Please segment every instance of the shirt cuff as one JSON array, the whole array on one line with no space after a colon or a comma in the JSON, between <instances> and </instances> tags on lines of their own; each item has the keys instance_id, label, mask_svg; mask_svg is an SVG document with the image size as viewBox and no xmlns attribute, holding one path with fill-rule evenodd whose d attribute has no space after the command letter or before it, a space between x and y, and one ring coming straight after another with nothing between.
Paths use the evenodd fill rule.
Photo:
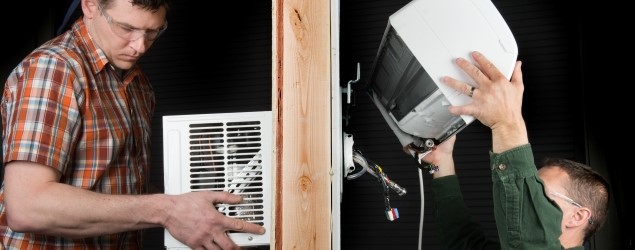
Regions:
<instances>
[{"instance_id":1,"label":"shirt cuff","mask_svg":"<svg viewBox=\"0 0 635 250\"><path fill-rule=\"evenodd\" d=\"M514 175L518 177L524 177L537 174L537 169L534 160L532 149L530 144L525 144L497 154L490 151L490 167L493 172L497 172L504 175Z\"/></svg>"}]
</instances>

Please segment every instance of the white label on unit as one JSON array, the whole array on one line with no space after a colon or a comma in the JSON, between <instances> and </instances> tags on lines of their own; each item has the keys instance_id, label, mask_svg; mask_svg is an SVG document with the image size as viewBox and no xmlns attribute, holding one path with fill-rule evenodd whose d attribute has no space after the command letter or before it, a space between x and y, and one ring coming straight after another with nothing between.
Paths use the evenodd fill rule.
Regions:
<instances>
[{"instance_id":1,"label":"white label on unit","mask_svg":"<svg viewBox=\"0 0 635 250\"><path fill-rule=\"evenodd\" d=\"M228 232L229 237L240 246L249 246L268 245L270 240L272 209L271 211L272 173L272 122L271 111L185 115L163 116L164 185L166 194L178 194L201 191L226 191L243 196L243 202L239 204L216 204L218 211L229 217L241 219L261 225L266 228L266 234L260 235L237 232ZM188 249L185 245L175 239L165 229L165 245L167 249Z\"/></svg>"}]
</instances>

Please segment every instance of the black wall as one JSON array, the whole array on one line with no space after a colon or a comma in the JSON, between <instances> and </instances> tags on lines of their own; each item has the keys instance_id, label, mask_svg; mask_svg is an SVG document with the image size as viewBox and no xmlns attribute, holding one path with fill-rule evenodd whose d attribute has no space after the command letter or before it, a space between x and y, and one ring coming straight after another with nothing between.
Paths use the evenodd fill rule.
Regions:
<instances>
[{"instance_id":1,"label":"black wall","mask_svg":"<svg viewBox=\"0 0 635 250\"><path fill-rule=\"evenodd\" d=\"M523 61L523 71L525 87L523 110L537 163L544 157L555 156L590 163L610 180L612 193L611 216L604 229L586 247L590 249L632 249L633 231L630 226L634 219L629 213L627 190L632 187L619 162L629 162L625 158L629 153L615 143L615 138L630 138L619 117L609 115L610 111L623 109L625 92L618 90L618 86L630 85L629 74L624 77L623 71L615 57L622 55L616 51L628 50L628 42L623 37L623 32L616 32L608 27L625 27L626 16L620 14L620 5L613 2L594 4L538 0L523 0L515 1L493 0L495 4L512 30L519 46L519 60ZM400 145L359 83L353 105L348 108L349 123L345 131L355 136L355 147L384 168L392 180L407 188L408 194L402 197L392 194L391 205L398 208L402 217L391 223L383 216L384 202L380 186L370 174L353 181L345 181L342 208L342 249L417 249L421 201L420 183L415 162L400 151ZM361 64L363 83L368 76L389 16L410 1L350 0L341 4L341 86L355 78L356 62ZM488 152L491 146L489 130L477 121L459 134L455 149L457 170L466 202L489 237L496 238L496 230L492 210ZM422 249L439 249L430 199L424 198L424 222L422 234ZM429 175L423 174L424 197L428 194Z\"/></svg>"},{"instance_id":2,"label":"black wall","mask_svg":"<svg viewBox=\"0 0 635 250\"><path fill-rule=\"evenodd\" d=\"M628 99L610 96L609 87L616 86L626 89L631 85L626 71L619 71L613 56L629 49L628 41L606 27L611 25L629 30L618 13L623 8L616 1L597 4L540 0L494 0L516 38L523 67L525 90L523 109L537 160L547 156L556 156L587 162L599 155L601 168L610 179L614 202L610 212L614 219L607 224L601 239L590 242L598 249L632 249L633 230L627 191L633 187L626 172L628 168L626 147L618 147L613 140L628 138L628 124L616 118L629 116ZM212 8L201 8L199 1L181 0L174 2L169 17L169 28L140 62L154 84L158 102L153 127L154 136L151 181L154 186L163 189L161 118L166 115L271 110L271 1L230 1L214 2ZM417 249L421 201L424 196L423 249L439 249L428 191L429 174L423 173L424 192L421 196L416 163L401 151L398 141L359 84L354 86L353 104L348 108L349 122L343 129L354 136L355 147L383 167L393 180L409 190L406 196L391 195L391 205L399 209L402 218L392 223L385 219L382 189L369 174L344 183L341 224L342 249ZM361 63L362 82L367 78L389 16L410 1L404 0L341 0L340 82L342 86L354 78L356 63ZM43 1L36 3L9 3L0 17L5 45L0 51L0 74L4 80L12 68L32 49L52 36L62 20L70 1L59 2ZM488 129L476 121L459 134L455 149L457 169L466 201L488 236L495 239L496 233L491 204L491 185L487 156L491 143ZM145 249L163 249L163 229L150 229L145 236ZM23 10L29 18L14 18L15 10ZM608 115L609 111L619 112L622 116Z\"/></svg>"}]
</instances>

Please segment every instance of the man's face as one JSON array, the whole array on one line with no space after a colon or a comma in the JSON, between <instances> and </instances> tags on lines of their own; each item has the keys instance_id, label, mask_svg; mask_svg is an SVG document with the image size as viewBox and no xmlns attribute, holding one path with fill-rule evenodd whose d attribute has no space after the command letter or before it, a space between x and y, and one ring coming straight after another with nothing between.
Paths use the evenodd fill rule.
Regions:
<instances>
[{"instance_id":1,"label":"man's face","mask_svg":"<svg viewBox=\"0 0 635 250\"><path fill-rule=\"evenodd\" d=\"M155 40L167 26L166 15L166 11L163 7L155 12L134 6L128 0L114 0L107 6L101 6L98 0L95 0L96 6L92 24L95 25L91 34L98 45L106 55L112 65L120 69L130 69L149 48Z\"/></svg>"},{"instance_id":2,"label":"man's face","mask_svg":"<svg viewBox=\"0 0 635 250\"><path fill-rule=\"evenodd\" d=\"M565 188L565 183L570 179L567 173L558 167L544 167L538 170L538 175L543 181L545 185L545 191L549 197L553 199L562 209L566 208L567 203L571 205L568 198L569 196L568 192Z\"/></svg>"},{"instance_id":3,"label":"man's face","mask_svg":"<svg viewBox=\"0 0 635 250\"><path fill-rule=\"evenodd\" d=\"M543 167L538 170L538 175L543 181L545 185L545 191L548 197L555 201L561 209L563 213L563 219L561 225L561 230L565 230L568 217L569 219L576 211L579 207L579 203L571 199L569 193L565 188L565 184L569 181L569 177L567 173L558 167Z\"/></svg>"}]
</instances>

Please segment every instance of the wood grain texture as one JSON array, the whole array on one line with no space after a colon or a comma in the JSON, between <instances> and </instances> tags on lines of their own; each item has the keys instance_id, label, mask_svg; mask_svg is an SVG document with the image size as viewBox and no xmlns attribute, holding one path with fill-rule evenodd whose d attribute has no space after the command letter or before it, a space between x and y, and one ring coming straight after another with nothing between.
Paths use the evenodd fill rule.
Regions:
<instances>
[{"instance_id":1,"label":"wood grain texture","mask_svg":"<svg viewBox=\"0 0 635 250\"><path fill-rule=\"evenodd\" d=\"M330 58L330 0L278 0L273 2L273 85L273 105L276 140L275 158L276 178L275 238L271 245L278 249L331 249L330 203L331 199L330 188L331 137L330 76L331 69Z\"/></svg>"}]
</instances>

